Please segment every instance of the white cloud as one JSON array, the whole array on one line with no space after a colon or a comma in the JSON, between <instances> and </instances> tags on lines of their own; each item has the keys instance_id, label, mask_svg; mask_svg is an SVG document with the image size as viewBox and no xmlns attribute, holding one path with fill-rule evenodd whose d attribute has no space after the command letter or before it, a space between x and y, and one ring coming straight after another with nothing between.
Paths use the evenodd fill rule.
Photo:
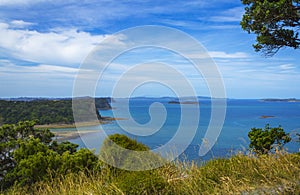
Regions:
<instances>
[{"instance_id":1,"label":"white cloud","mask_svg":"<svg viewBox=\"0 0 300 195\"><path fill-rule=\"evenodd\" d=\"M208 53L210 54L209 55L214 58L230 58L228 59L237 58L247 58L249 57L246 53L242 52L228 53L220 51L212 51Z\"/></svg>"},{"instance_id":2,"label":"white cloud","mask_svg":"<svg viewBox=\"0 0 300 195\"><path fill-rule=\"evenodd\" d=\"M299 90L297 85L291 85L291 83L296 83L300 82L299 73L292 69L293 73L289 70L290 66L285 66L274 64L274 61L269 59L270 60L256 58L252 58L252 61L246 61L233 59L227 62L220 62L217 58L216 62L223 77L224 82L227 89L228 97L245 98L275 97L280 97L295 96ZM288 69L288 71L283 71L279 68Z\"/></svg>"},{"instance_id":3,"label":"white cloud","mask_svg":"<svg viewBox=\"0 0 300 195\"><path fill-rule=\"evenodd\" d=\"M187 27L192 28L190 27L195 27L196 25L199 26L199 24L195 22L194 23L190 21L176 20L166 19L162 19L160 22L164 24L170 25L173 26L183 27Z\"/></svg>"},{"instance_id":4,"label":"white cloud","mask_svg":"<svg viewBox=\"0 0 300 195\"><path fill-rule=\"evenodd\" d=\"M291 70L295 69L295 66L292 64L282 64L284 65L280 65L279 68L282 70Z\"/></svg>"},{"instance_id":5,"label":"white cloud","mask_svg":"<svg viewBox=\"0 0 300 195\"><path fill-rule=\"evenodd\" d=\"M244 59L249 58L248 54L243 52L227 53L223 51L208 51L208 55L206 54L200 55L202 54L196 54L198 53L192 54L192 53L187 56L187 57L197 59L201 59L209 57L213 58L230 59Z\"/></svg>"},{"instance_id":6,"label":"white cloud","mask_svg":"<svg viewBox=\"0 0 300 195\"><path fill-rule=\"evenodd\" d=\"M240 26L238 25L231 25L225 24L223 25L213 25L207 26L211 29L220 30L227 30L236 29L240 29Z\"/></svg>"},{"instance_id":7,"label":"white cloud","mask_svg":"<svg viewBox=\"0 0 300 195\"><path fill-rule=\"evenodd\" d=\"M60 96L71 97L72 93L72 87L74 79L77 75L78 69L70 67L65 67L53 65L49 65L43 64L35 66L19 66L13 63L8 60L0 60L0 90L2 91L1 96L3 97L36 96L45 96L49 97Z\"/></svg>"},{"instance_id":8,"label":"white cloud","mask_svg":"<svg viewBox=\"0 0 300 195\"><path fill-rule=\"evenodd\" d=\"M39 75L39 76L43 75L46 76L45 79L50 76L55 75L57 77L61 77L63 78L67 76L71 76L73 77L77 74L78 70L77 68L67 67L65 67L53 65L42 64L34 66L19 66L7 60L1 60L0 63L0 72L4 75L11 77L9 78L13 78L17 75L14 74L30 75L28 76L34 77L34 75Z\"/></svg>"},{"instance_id":9,"label":"white cloud","mask_svg":"<svg viewBox=\"0 0 300 195\"><path fill-rule=\"evenodd\" d=\"M12 21L11 21L9 26L12 28L23 28L34 25L34 23L26 22L22 20L14 20Z\"/></svg>"},{"instance_id":10,"label":"white cloud","mask_svg":"<svg viewBox=\"0 0 300 195\"><path fill-rule=\"evenodd\" d=\"M220 15L214 16L209 18L210 21L221 22L237 22L241 21L243 13L244 13L244 7L236 7L223 11Z\"/></svg>"},{"instance_id":11,"label":"white cloud","mask_svg":"<svg viewBox=\"0 0 300 195\"><path fill-rule=\"evenodd\" d=\"M17 6L27 4L32 4L41 2L50 1L48 0L0 0L0 6Z\"/></svg>"},{"instance_id":12,"label":"white cloud","mask_svg":"<svg viewBox=\"0 0 300 195\"><path fill-rule=\"evenodd\" d=\"M189 29L198 30L225 30L236 29L240 29L240 25L238 24L234 25L228 24L221 23L223 24L206 24L204 25L200 23L202 22L196 21L179 20L163 19L159 21L161 22L160 23L176 27L181 27ZM200 21L205 21L205 22L209 19L205 18L201 18ZM220 22L222 21L217 21Z\"/></svg>"},{"instance_id":13,"label":"white cloud","mask_svg":"<svg viewBox=\"0 0 300 195\"><path fill-rule=\"evenodd\" d=\"M90 33L77 31L76 29L72 29L55 31L42 33L37 31L31 30L15 29L11 29L11 25L4 23L0 23L0 44L0 48L6 52L8 56L19 59L39 63L65 65L73 65L78 66L95 46L98 43L105 38L113 35L91 35ZM114 38L113 39L112 45L121 44L119 36ZM15 22L13 23L22 24L28 24L24 21Z\"/></svg>"}]
</instances>

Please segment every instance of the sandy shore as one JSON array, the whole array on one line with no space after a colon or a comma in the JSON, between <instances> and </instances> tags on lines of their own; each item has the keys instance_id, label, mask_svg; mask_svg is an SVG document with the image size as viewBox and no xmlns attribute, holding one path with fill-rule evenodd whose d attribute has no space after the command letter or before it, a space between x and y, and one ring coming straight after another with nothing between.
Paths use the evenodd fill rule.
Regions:
<instances>
[{"instance_id":1,"label":"sandy shore","mask_svg":"<svg viewBox=\"0 0 300 195\"><path fill-rule=\"evenodd\" d=\"M124 118L117 118L107 117L103 117L103 120L99 121L80 122L72 124L55 124L39 125L35 125L35 128L42 128L52 129L51 132L53 132L55 135L55 140L63 141L71 139L74 139L86 134L94 133L100 130L81 130L79 131L74 128L78 127L84 127L97 126L100 124L106 124L112 122L110 121L119 120L127 120ZM73 128L75 129L73 130L63 130L68 128ZM60 129L62 130L57 130Z\"/></svg>"},{"instance_id":2,"label":"sandy shore","mask_svg":"<svg viewBox=\"0 0 300 195\"><path fill-rule=\"evenodd\" d=\"M39 125L35 125L36 128L44 128L55 129L72 128L81 127L96 126L100 124L106 124L112 122L110 121L119 120L127 120L124 118L117 118L107 117L103 117L103 120L97 121L79 122L71 124L53 124Z\"/></svg>"},{"instance_id":3,"label":"sandy shore","mask_svg":"<svg viewBox=\"0 0 300 195\"><path fill-rule=\"evenodd\" d=\"M87 122L80 122L76 123L76 126L75 123L71 124L53 124L39 125L35 125L36 128L46 128L53 129L68 128L83 127L92 126L96 126L100 124L104 124L109 122L107 121L91 121Z\"/></svg>"},{"instance_id":4,"label":"sandy shore","mask_svg":"<svg viewBox=\"0 0 300 195\"><path fill-rule=\"evenodd\" d=\"M54 139L59 141L63 141L73 139L75 139L81 136L99 131L100 130L86 130L80 131L74 130L76 131L51 131L55 134L55 138Z\"/></svg>"}]
</instances>

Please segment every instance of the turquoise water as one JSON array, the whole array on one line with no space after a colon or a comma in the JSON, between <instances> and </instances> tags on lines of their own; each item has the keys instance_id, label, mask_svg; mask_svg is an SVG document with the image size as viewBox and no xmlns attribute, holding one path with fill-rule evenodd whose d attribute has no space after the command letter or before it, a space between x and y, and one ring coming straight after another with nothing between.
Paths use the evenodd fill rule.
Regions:
<instances>
[{"instance_id":1,"label":"turquoise water","mask_svg":"<svg viewBox=\"0 0 300 195\"><path fill-rule=\"evenodd\" d=\"M107 124L95 127L84 128L81 130L90 130L97 129L96 133L85 134L80 138L69 140L78 144L82 147L94 148L98 151L103 141L107 135L117 133L125 134L147 145L152 149L158 148L163 145L169 142L176 133L181 119L181 106L185 109L190 109L190 113L197 112L200 108L200 118L196 133L188 147L180 157L189 160L206 160L215 157L226 157L241 151L246 153L249 143L247 135L252 127L263 128L267 123L272 127L282 126L286 132L290 132L294 140L285 146L289 152L298 152L300 144L295 142L296 138L295 134L300 132L300 102L265 102L257 100L227 100L226 116L222 130L213 148L204 156L199 156L199 147L202 143L206 131L210 120L211 110L211 103L209 99L200 99L199 109L196 105L172 104L167 103L173 99L165 98L135 98L129 100L129 110L132 118L139 124L146 124L150 121L149 106L155 102L159 102L165 107L167 115L162 127L156 132L146 136L140 136L125 131L120 126L117 121ZM117 113L121 116L125 115L125 104L124 99L117 99L112 104L113 110L100 111L102 116L113 116ZM182 139L178 140L172 148L175 150L182 145L183 142L187 142L186 137L182 135ZM132 124L128 124L125 128L132 129L136 129L139 131L145 131L151 127L137 128ZM183 127L187 135L190 133L191 125L194 125L195 121L191 121L191 123L187 124ZM162 111L158 109L153 109L152 114L158 116L162 116ZM261 118L263 115L275 117L269 118ZM171 153L173 151L165 151Z\"/></svg>"}]
</instances>

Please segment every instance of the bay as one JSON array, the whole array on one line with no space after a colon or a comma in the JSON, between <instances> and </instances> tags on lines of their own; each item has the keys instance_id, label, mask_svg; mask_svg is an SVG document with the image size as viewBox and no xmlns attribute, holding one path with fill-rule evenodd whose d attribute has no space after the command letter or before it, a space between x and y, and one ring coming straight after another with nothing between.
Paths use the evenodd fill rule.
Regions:
<instances>
[{"instance_id":1,"label":"bay","mask_svg":"<svg viewBox=\"0 0 300 195\"><path fill-rule=\"evenodd\" d=\"M175 98L132 98L130 99L116 99L112 103L113 110L101 110L99 111L102 116L108 116L112 117L119 116L126 116L127 100L129 104L130 117L138 124L145 125L145 128L137 128L132 124L128 123L125 129L119 124L121 120L113 121L108 124L85 128L81 128L80 131L89 130L97 130L97 132L85 134L80 137L68 140L82 147L94 148L98 152L104 139L109 135L117 133L125 134L134 139L148 146L152 149L159 148L167 143L176 135L181 118L181 108L197 112L199 108L200 113L199 124L197 124L197 130L192 140L186 140L184 135L172 148L175 152L181 144L187 142L191 142L178 159L192 161L207 160L212 158L225 157L241 152L246 153L249 145L248 134L252 127L263 128L267 123L272 127L282 126L286 132L291 134L293 140L284 147L290 152L298 152L300 144L296 142L296 133L300 131L300 102L287 102L283 101L277 102L272 101L227 99L226 116L222 130L213 148L204 156L199 156L199 147L202 143L203 139L211 118L211 100L207 98L199 98L199 105L191 104L169 104ZM164 106L166 113L166 118L161 128L152 134L145 136L139 136L134 134L130 129L137 131L151 131L151 126L146 126L151 119L149 109L152 104L152 117L157 116L163 118L163 113L161 109L155 109L155 106ZM183 128L187 135L192 127L187 123ZM126 124L127 116L121 121ZM190 124L194 125L195 121L191 121ZM173 151L165 151L171 153ZM126 129L130 130L127 133Z\"/></svg>"}]
</instances>

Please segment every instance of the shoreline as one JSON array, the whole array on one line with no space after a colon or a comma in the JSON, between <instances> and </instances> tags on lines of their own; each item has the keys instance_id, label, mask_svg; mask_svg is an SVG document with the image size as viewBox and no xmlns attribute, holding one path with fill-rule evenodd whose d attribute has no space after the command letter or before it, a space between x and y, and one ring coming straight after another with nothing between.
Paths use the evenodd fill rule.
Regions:
<instances>
[{"instance_id":1,"label":"shoreline","mask_svg":"<svg viewBox=\"0 0 300 195\"><path fill-rule=\"evenodd\" d=\"M125 118L117 118L107 117L103 117L103 120L99 121L95 121L81 122L70 124L55 124L39 125L35 125L35 128L48 129L50 129L51 132L54 133L54 140L61 141L66 141L71 139L75 139L81 136L99 131L100 130L78 130L75 128L80 127L85 127L98 126L98 125L111 123L111 121L118 120L128 120ZM74 128L74 130L65 130L63 129Z\"/></svg>"},{"instance_id":2,"label":"shoreline","mask_svg":"<svg viewBox=\"0 0 300 195\"><path fill-rule=\"evenodd\" d=\"M100 124L104 124L109 122L97 121L90 121L88 122L81 122L69 124L49 124L39 125L35 125L35 128L41 128L58 129L72 128L81 127L96 126Z\"/></svg>"},{"instance_id":3,"label":"shoreline","mask_svg":"<svg viewBox=\"0 0 300 195\"><path fill-rule=\"evenodd\" d=\"M54 135L54 140L59 141L66 141L71 139L75 139L81 136L99 131L100 130L85 130L81 131L52 131L52 133L54 133L55 137Z\"/></svg>"},{"instance_id":4,"label":"shoreline","mask_svg":"<svg viewBox=\"0 0 300 195\"><path fill-rule=\"evenodd\" d=\"M33 126L36 128L40 128L45 129L45 128L52 129L62 129L71 128L82 127L97 126L99 125L111 123L111 121L120 120L126 120L126 118L117 118L107 117L103 117L103 120L92 121L82 122L78 122L70 124L64 124L66 123L58 124L51 124L37 125Z\"/></svg>"},{"instance_id":5,"label":"shoreline","mask_svg":"<svg viewBox=\"0 0 300 195\"><path fill-rule=\"evenodd\" d=\"M177 101L169 101L168 104L195 104L193 105L197 104L201 104L199 102L191 101L181 101L183 102Z\"/></svg>"}]
</instances>

